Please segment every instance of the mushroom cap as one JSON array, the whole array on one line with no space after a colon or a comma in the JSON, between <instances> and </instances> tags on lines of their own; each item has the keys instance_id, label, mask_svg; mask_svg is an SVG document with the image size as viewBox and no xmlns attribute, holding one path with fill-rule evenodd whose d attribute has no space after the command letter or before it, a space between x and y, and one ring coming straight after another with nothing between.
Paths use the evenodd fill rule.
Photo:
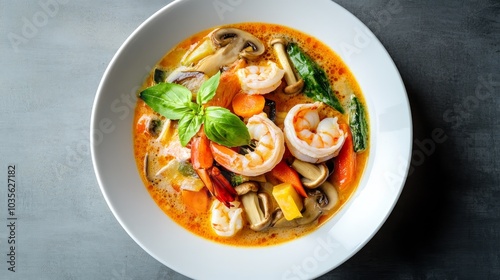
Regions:
<instances>
[{"instance_id":1,"label":"mushroom cap","mask_svg":"<svg viewBox=\"0 0 500 280\"><path fill-rule=\"evenodd\" d=\"M259 189L260 184L254 181L248 181L243 183L242 183L234 188L238 195L241 196L246 194L250 192L257 192Z\"/></svg>"},{"instance_id":2,"label":"mushroom cap","mask_svg":"<svg viewBox=\"0 0 500 280\"><path fill-rule=\"evenodd\" d=\"M314 164L299 160L300 159L295 159L292 164L292 167L302 176L301 180L304 186L308 188L316 188L325 182L329 174L329 170L325 163Z\"/></svg>"},{"instance_id":3,"label":"mushroom cap","mask_svg":"<svg viewBox=\"0 0 500 280\"><path fill-rule=\"evenodd\" d=\"M339 200L339 196L337 191L332 184L328 182L324 182L321 186L313 190L308 191L308 195L316 200L321 209L327 211L332 209L338 204Z\"/></svg>"},{"instance_id":4,"label":"mushroom cap","mask_svg":"<svg viewBox=\"0 0 500 280\"><path fill-rule=\"evenodd\" d=\"M318 219L321 214L323 214L323 210L318 203L314 197L308 197L304 199L304 209L302 212L302 217L291 220L290 221L286 220L281 210L282 209L277 208L274 213L274 217L271 226L279 228L294 227L305 225L312 223Z\"/></svg>"},{"instance_id":5,"label":"mushroom cap","mask_svg":"<svg viewBox=\"0 0 500 280\"><path fill-rule=\"evenodd\" d=\"M230 44L235 44L240 57L250 59L254 59L263 54L265 50L265 46L258 38L251 34L247 32L240 29L234 28L220 28L213 31L211 38L214 44L215 45L220 48L225 47Z\"/></svg>"},{"instance_id":6,"label":"mushroom cap","mask_svg":"<svg viewBox=\"0 0 500 280\"><path fill-rule=\"evenodd\" d=\"M235 28L218 28L213 31L209 35L213 44L216 48L215 53L202 59L195 68L195 70L203 72L210 77L222 68L234 62L240 58L249 59L254 59L263 54L265 50L264 44L255 36L245 31Z\"/></svg>"}]
</instances>

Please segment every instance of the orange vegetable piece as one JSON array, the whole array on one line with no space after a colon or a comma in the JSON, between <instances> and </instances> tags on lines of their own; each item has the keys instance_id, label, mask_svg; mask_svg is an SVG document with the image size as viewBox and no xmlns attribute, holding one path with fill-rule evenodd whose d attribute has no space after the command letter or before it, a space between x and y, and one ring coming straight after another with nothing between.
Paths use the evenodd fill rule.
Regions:
<instances>
[{"instance_id":1,"label":"orange vegetable piece","mask_svg":"<svg viewBox=\"0 0 500 280\"><path fill-rule=\"evenodd\" d=\"M236 73L238 69L246 66L246 62L243 58L233 63L229 70L223 72L221 75L218 88L217 88L215 96L204 106L218 106L230 109L231 105L231 101L236 94L241 91L241 86L240 81Z\"/></svg>"},{"instance_id":2,"label":"orange vegetable piece","mask_svg":"<svg viewBox=\"0 0 500 280\"><path fill-rule=\"evenodd\" d=\"M347 186L353 181L355 176L356 162L356 154L354 151L352 135L348 125L344 123L338 124L343 131L347 132L347 136L343 145L337 157L334 158L334 172L332 176L333 184L338 186L340 190Z\"/></svg>"},{"instance_id":3,"label":"orange vegetable piece","mask_svg":"<svg viewBox=\"0 0 500 280\"><path fill-rule=\"evenodd\" d=\"M204 188L199 191L196 191L182 190L181 195L182 195L182 199L187 208L187 209L196 214L206 213L208 208L209 202L209 200L207 192L205 188Z\"/></svg>"},{"instance_id":4,"label":"orange vegetable piece","mask_svg":"<svg viewBox=\"0 0 500 280\"><path fill-rule=\"evenodd\" d=\"M283 160L282 159L271 171L271 175L273 176L280 181L284 183L290 183L299 194L304 197L308 197L301 182L299 174Z\"/></svg>"},{"instance_id":5,"label":"orange vegetable piece","mask_svg":"<svg viewBox=\"0 0 500 280\"><path fill-rule=\"evenodd\" d=\"M256 94L254 95L247 94L243 92L238 92L234 97L232 101L232 107L235 114L244 118L253 116L262 112L265 106L265 98L261 95Z\"/></svg>"},{"instance_id":6,"label":"orange vegetable piece","mask_svg":"<svg viewBox=\"0 0 500 280\"><path fill-rule=\"evenodd\" d=\"M213 158L212 153L210 149L210 141L206 135L201 131L203 131L201 128L199 135L192 138L191 143L191 162L195 170L202 169L210 168L213 164Z\"/></svg>"}]
</instances>

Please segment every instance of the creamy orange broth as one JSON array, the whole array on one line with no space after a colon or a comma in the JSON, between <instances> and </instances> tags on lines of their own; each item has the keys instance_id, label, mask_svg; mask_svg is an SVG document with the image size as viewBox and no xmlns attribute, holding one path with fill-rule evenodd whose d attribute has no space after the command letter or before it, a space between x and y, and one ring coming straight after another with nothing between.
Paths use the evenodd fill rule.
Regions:
<instances>
[{"instance_id":1,"label":"creamy orange broth","mask_svg":"<svg viewBox=\"0 0 500 280\"><path fill-rule=\"evenodd\" d=\"M268 246L292 240L311 232L330 218L339 210L352 195L358 184L366 164L369 151L357 154L356 165L356 178L353 183L343 189L336 187L341 201L329 212L320 217L318 221L306 226L295 228L270 228L261 232L255 232L246 226L233 237L220 237L212 229L210 223L210 211L200 215L192 212L183 204L178 182L173 182L168 186L149 181L144 174L144 160L146 152L152 140L148 133L138 133L134 124L134 152L138 170L148 191L155 202L170 218L189 231L210 240L226 244L241 246ZM346 102L342 94L348 95L353 92L364 104L364 99L355 78L339 56L323 43L301 32L279 25L256 23L241 23L226 27L235 27L251 33L260 39L266 46L266 51L261 59L279 62L268 42L278 34L298 43L301 48L318 63L324 68L335 90L339 92L338 96L341 102ZM157 66L165 70L170 71L178 67L180 60L189 48L193 44L214 29L211 28L190 37L176 46L159 61ZM274 92L267 94L266 98L276 101L277 112L286 112L297 103L309 103L313 101L303 94L293 95L286 95L283 91L283 82L281 87ZM165 121L139 98L136 106L134 123L137 124L142 115L155 115ZM336 115L343 121L347 123L347 114L343 115L334 110L324 107L320 113L321 117ZM154 84L152 72L143 85L142 90ZM167 164L172 154L157 159L163 164ZM172 148L175 155L175 149L181 150L180 146ZM175 134L172 139L174 139L179 135Z\"/></svg>"}]
</instances>

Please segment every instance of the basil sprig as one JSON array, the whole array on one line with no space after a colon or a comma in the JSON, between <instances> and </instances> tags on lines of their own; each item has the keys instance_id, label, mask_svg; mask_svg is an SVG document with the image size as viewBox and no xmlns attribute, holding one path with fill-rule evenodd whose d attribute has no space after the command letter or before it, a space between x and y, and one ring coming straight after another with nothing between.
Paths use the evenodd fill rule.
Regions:
<instances>
[{"instance_id":1,"label":"basil sprig","mask_svg":"<svg viewBox=\"0 0 500 280\"><path fill-rule=\"evenodd\" d=\"M235 147L249 144L250 140L250 136L247 128L243 121L238 117L225 108L216 106L209 106L205 108L204 105L214 97L220 81L220 71L201 85L196 97L196 102L192 102L192 92L184 86L172 83L160 83L144 90L138 95L142 100L155 111L169 119L174 120L179 120L178 127L180 141L183 146L186 146L194 135L198 132L203 124L205 134L210 140L222 145L229 147Z\"/></svg>"}]
</instances>

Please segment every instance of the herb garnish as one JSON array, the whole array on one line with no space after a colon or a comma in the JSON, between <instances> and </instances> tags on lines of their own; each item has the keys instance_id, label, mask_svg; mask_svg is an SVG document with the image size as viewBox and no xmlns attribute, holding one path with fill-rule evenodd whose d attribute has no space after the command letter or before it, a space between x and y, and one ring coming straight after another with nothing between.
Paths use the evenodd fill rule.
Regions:
<instances>
[{"instance_id":1,"label":"herb garnish","mask_svg":"<svg viewBox=\"0 0 500 280\"><path fill-rule=\"evenodd\" d=\"M196 102L192 102L192 94L190 90L182 85L171 83L160 83L150 87L141 92L139 96L143 101L155 111L169 119L174 120L179 120L178 126L180 141L183 146L186 146L194 135L198 132L203 124L204 132L210 140L222 145L229 147L235 147L249 144L250 140L250 136L247 128L243 121L238 117L225 108L217 106L202 106L214 97L220 81L220 71L201 85L196 97Z\"/></svg>"}]
</instances>

